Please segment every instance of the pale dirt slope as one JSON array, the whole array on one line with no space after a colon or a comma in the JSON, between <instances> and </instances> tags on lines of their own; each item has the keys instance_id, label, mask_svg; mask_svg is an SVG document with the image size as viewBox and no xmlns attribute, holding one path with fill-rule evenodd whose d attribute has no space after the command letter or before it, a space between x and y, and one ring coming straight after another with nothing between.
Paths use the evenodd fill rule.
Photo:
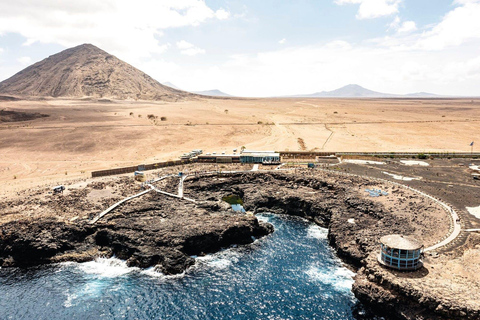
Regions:
<instances>
[{"instance_id":1,"label":"pale dirt slope","mask_svg":"<svg viewBox=\"0 0 480 320\"><path fill-rule=\"evenodd\" d=\"M87 97L122 99L165 100L172 101L181 100L193 95L189 93L164 86L141 71L100 49L90 44L84 44L79 46L62 51L30 66L4 81L0 83L0 93L11 95L29 97Z\"/></svg>"}]
</instances>

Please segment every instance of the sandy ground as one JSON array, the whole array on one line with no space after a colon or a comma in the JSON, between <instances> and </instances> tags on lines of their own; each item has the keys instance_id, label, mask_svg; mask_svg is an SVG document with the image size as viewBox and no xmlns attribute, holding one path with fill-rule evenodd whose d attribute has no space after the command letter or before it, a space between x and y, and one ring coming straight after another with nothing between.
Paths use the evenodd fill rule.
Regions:
<instances>
[{"instance_id":1,"label":"sandy ground","mask_svg":"<svg viewBox=\"0 0 480 320\"><path fill-rule=\"evenodd\" d=\"M87 178L92 170L140 164L163 160L177 159L182 153L199 148L207 152L222 152L245 146L249 149L351 151L470 151L469 142L480 139L480 101L453 99L293 99L209 99L174 103L162 102L103 102L85 100L0 101L0 109L46 114L50 117L20 122L0 122L0 195L40 184L51 185L66 179ZM149 119L148 114L159 118Z\"/></svg>"}]
</instances>

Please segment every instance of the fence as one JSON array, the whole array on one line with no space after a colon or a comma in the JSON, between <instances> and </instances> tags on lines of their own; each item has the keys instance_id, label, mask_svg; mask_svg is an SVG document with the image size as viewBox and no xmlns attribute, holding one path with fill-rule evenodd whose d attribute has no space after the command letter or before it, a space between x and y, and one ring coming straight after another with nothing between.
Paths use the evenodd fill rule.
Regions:
<instances>
[{"instance_id":1,"label":"fence","mask_svg":"<svg viewBox=\"0 0 480 320\"><path fill-rule=\"evenodd\" d=\"M128 173L132 173L140 169L143 170L152 170L171 166L175 166L189 164L197 161L193 159L188 159L186 160L175 160L171 161L161 162L150 164L143 164L136 166L125 167L105 170L95 171L92 172L92 178L97 177L122 174Z\"/></svg>"},{"instance_id":2,"label":"fence","mask_svg":"<svg viewBox=\"0 0 480 320\"><path fill-rule=\"evenodd\" d=\"M450 152L427 152L423 153L413 152L343 152L321 152L299 151L278 151L283 161L297 159L314 159L317 157L335 156L345 158L373 157L378 158L408 158L417 157L421 154L427 157L440 158L480 158L480 153L476 152L472 153ZM96 171L92 171L92 177L97 177L122 174L128 173L132 173L138 170L150 170L172 166L183 165L197 162L212 163L223 163L217 159L221 157L213 156L201 156L197 159L174 160L163 162L111 169ZM239 157L230 157L232 163L239 163Z\"/></svg>"}]
</instances>

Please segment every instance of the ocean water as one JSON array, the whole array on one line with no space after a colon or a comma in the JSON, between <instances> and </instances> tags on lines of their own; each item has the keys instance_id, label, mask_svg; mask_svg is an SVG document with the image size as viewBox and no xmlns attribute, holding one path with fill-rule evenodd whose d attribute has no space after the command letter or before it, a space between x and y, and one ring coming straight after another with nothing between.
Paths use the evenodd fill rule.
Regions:
<instances>
[{"instance_id":1,"label":"ocean water","mask_svg":"<svg viewBox=\"0 0 480 320\"><path fill-rule=\"evenodd\" d=\"M153 271L127 267L125 262L115 258L103 259L85 263L66 263L26 270L12 269L0 269L0 319L249 319L355 319L355 315L361 307L351 292L353 273L344 267L334 254L326 240L327 230L299 218L273 215L263 215L258 217L273 224L276 231L272 234L256 241L250 245L229 248L215 254L196 258L196 265L180 275L166 276Z\"/></svg>"}]
</instances>

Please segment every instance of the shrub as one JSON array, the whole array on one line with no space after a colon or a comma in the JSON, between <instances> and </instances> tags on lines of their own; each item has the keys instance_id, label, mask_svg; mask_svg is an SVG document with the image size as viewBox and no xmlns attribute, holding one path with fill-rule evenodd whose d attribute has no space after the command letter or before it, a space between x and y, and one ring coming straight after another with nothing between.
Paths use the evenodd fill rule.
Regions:
<instances>
[{"instance_id":1,"label":"shrub","mask_svg":"<svg viewBox=\"0 0 480 320\"><path fill-rule=\"evenodd\" d=\"M422 153L421 153L417 155L417 158L420 159L427 159L427 155L426 155Z\"/></svg>"},{"instance_id":2,"label":"shrub","mask_svg":"<svg viewBox=\"0 0 480 320\"><path fill-rule=\"evenodd\" d=\"M263 122L262 121L258 121L257 124L263 124Z\"/></svg>"},{"instance_id":3,"label":"shrub","mask_svg":"<svg viewBox=\"0 0 480 320\"><path fill-rule=\"evenodd\" d=\"M163 116L159 119L161 119L161 121L166 121L167 119L167 117Z\"/></svg>"},{"instance_id":4,"label":"shrub","mask_svg":"<svg viewBox=\"0 0 480 320\"><path fill-rule=\"evenodd\" d=\"M147 115L147 118L151 120L153 120L157 117L156 116L152 114L148 114L150 115Z\"/></svg>"},{"instance_id":5,"label":"shrub","mask_svg":"<svg viewBox=\"0 0 480 320\"><path fill-rule=\"evenodd\" d=\"M131 111L129 115L131 116L134 116L134 113L132 112Z\"/></svg>"}]
</instances>

